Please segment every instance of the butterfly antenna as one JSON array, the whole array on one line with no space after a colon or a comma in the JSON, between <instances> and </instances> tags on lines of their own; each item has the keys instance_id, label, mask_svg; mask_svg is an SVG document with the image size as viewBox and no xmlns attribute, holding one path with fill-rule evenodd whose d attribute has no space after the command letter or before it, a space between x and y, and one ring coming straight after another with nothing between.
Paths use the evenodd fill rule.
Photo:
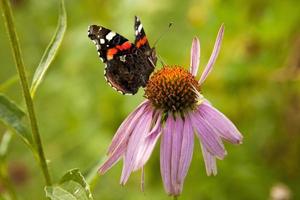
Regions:
<instances>
[{"instance_id":1,"label":"butterfly antenna","mask_svg":"<svg viewBox=\"0 0 300 200\"><path fill-rule=\"evenodd\" d=\"M171 21L168 26L157 39L154 43L153 48L155 48L157 44L162 38L164 35L165 37L165 34L169 31L173 24Z\"/></svg>"}]
</instances>

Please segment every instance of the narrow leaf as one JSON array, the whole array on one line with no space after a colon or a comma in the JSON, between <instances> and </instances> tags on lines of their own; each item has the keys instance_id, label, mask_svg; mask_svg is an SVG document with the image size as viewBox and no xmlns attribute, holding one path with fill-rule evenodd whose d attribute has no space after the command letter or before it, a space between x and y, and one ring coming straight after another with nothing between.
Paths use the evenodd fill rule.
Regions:
<instances>
[{"instance_id":1,"label":"narrow leaf","mask_svg":"<svg viewBox=\"0 0 300 200\"><path fill-rule=\"evenodd\" d=\"M30 90L31 95L33 98L38 87L44 78L45 75L57 52L61 44L66 30L67 24L67 19L66 12L64 4L64 0L61 0L60 6L59 17L58 23L56 31L49 44L45 51L33 77L33 79Z\"/></svg>"},{"instance_id":2,"label":"narrow leaf","mask_svg":"<svg viewBox=\"0 0 300 200\"><path fill-rule=\"evenodd\" d=\"M46 197L50 198L52 200L93 200L93 199L89 186L86 182L83 176L78 169L75 169L68 171L62 178L58 185L45 187Z\"/></svg>"},{"instance_id":3,"label":"narrow leaf","mask_svg":"<svg viewBox=\"0 0 300 200\"><path fill-rule=\"evenodd\" d=\"M0 144L0 161L3 161L5 158L7 154L9 145L11 140L12 136L11 132L8 130L6 131L5 131L2 137Z\"/></svg>"},{"instance_id":4,"label":"narrow leaf","mask_svg":"<svg viewBox=\"0 0 300 200\"><path fill-rule=\"evenodd\" d=\"M17 78L19 78L18 75L13 75L13 76L7 79L7 80L0 84L0 92L2 92L9 88L10 87L14 84L18 82L19 79Z\"/></svg>"},{"instance_id":5,"label":"narrow leaf","mask_svg":"<svg viewBox=\"0 0 300 200\"><path fill-rule=\"evenodd\" d=\"M0 94L0 121L2 122L9 128L16 132L28 146L34 149L33 146L32 139L30 133L27 128L24 124L22 120L22 119L25 115L25 113L16 105L6 97L4 95Z\"/></svg>"}]
</instances>

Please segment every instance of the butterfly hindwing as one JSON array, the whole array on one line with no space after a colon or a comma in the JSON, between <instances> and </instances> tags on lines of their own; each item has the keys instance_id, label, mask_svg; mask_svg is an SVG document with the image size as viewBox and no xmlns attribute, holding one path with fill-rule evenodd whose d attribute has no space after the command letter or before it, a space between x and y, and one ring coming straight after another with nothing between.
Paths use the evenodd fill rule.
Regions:
<instances>
[{"instance_id":1,"label":"butterfly hindwing","mask_svg":"<svg viewBox=\"0 0 300 200\"><path fill-rule=\"evenodd\" d=\"M124 94L135 94L138 90L140 86L145 87L150 75L154 69L149 63L144 53L134 46L127 52L122 52L117 56L113 59L107 62L107 66L105 72L105 76L110 84L119 91L120 91Z\"/></svg>"}]
</instances>

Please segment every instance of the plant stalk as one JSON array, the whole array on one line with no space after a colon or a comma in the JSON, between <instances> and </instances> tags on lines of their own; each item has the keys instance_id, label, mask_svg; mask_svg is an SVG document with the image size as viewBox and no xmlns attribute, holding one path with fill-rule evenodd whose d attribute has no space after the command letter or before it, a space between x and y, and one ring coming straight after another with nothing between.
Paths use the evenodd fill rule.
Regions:
<instances>
[{"instance_id":1,"label":"plant stalk","mask_svg":"<svg viewBox=\"0 0 300 200\"><path fill-rule=\"evenodd\" d=\"M13 18L10 2L9 0L0 0L3 13L4 20L8 33L17 69L19 76L22 89L27 109L31 127L33 140L38 151L39 163L41 167L45 181L46 185L49 186L52 184L51 179L48 168L44 153L41 139L36 118L33 101L30 95L28 83L25 71L24 63L22 57L20 46L14 23Z\"/></svg>"}]
</instances>

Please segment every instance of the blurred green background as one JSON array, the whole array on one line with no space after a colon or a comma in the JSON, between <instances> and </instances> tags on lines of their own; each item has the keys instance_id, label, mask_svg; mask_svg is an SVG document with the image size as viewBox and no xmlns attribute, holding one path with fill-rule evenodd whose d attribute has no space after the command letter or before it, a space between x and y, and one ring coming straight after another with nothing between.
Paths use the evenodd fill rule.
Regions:
<instances>
[{"instance_id":1,"label":"blurred green background","mask_svg":"<svg viewBox=\"0 0 300 200\"><path fill-rule=\"evenodd\" d=\"M284 192L292 199L300 199L300 7L300 1L260 0L243 1L233 0L222 1L196 0L148 0L97 0L75 1L67 0L66 5L68 20L68 28L61 48L45 79L36 94L35 105L42 138L52 177L56 182L70 168L79 168L85 174L104 157L107 148L116 130L125 117L143 100L143 89L135 96L122 96L107 85L103 76L104 64L99 61L94 44L87 38L87 27L91 24L100 24L124 35L134 41L133 22L134 15L140 16L149 39L152 44L166 28L169 22L173 22L174 26L158 44L157 51L166 64L176 64L188 67L191 42L194 36L199 36L201 43L201 71L208 60L220 25L224 23L226 28L220 55L211 74L203 87L203 94L236 124L244 136L244 142L241 146L226 145L229 155L222 161L218 161L218 176L207 178L198 141L196 142L193 160L180 199L219 199L270 199L276 189ZM20 0L13 0L13 12L30 81L41 57L55 30L58 16L58 1ZM146 167L145 193L140 191L140 172L134 173L125 187L119 185L122 163L120 162L105 175L98 178L93 192L95 199L115 200L120 199L172 199L164 193L159 170L159 150L158 145ZM21 199L43 199L43 178L41 172L32 155L18 137L14 136L8 155L9 170ZM16 70L2 17L0 23L0 92L6 94L16 102L24 106L20 87L16 77ZM0 124L0 134L4 133L5 127ZM0 191L4 192L5 188L1 187Z\"/></svg>"}]
</instances>

